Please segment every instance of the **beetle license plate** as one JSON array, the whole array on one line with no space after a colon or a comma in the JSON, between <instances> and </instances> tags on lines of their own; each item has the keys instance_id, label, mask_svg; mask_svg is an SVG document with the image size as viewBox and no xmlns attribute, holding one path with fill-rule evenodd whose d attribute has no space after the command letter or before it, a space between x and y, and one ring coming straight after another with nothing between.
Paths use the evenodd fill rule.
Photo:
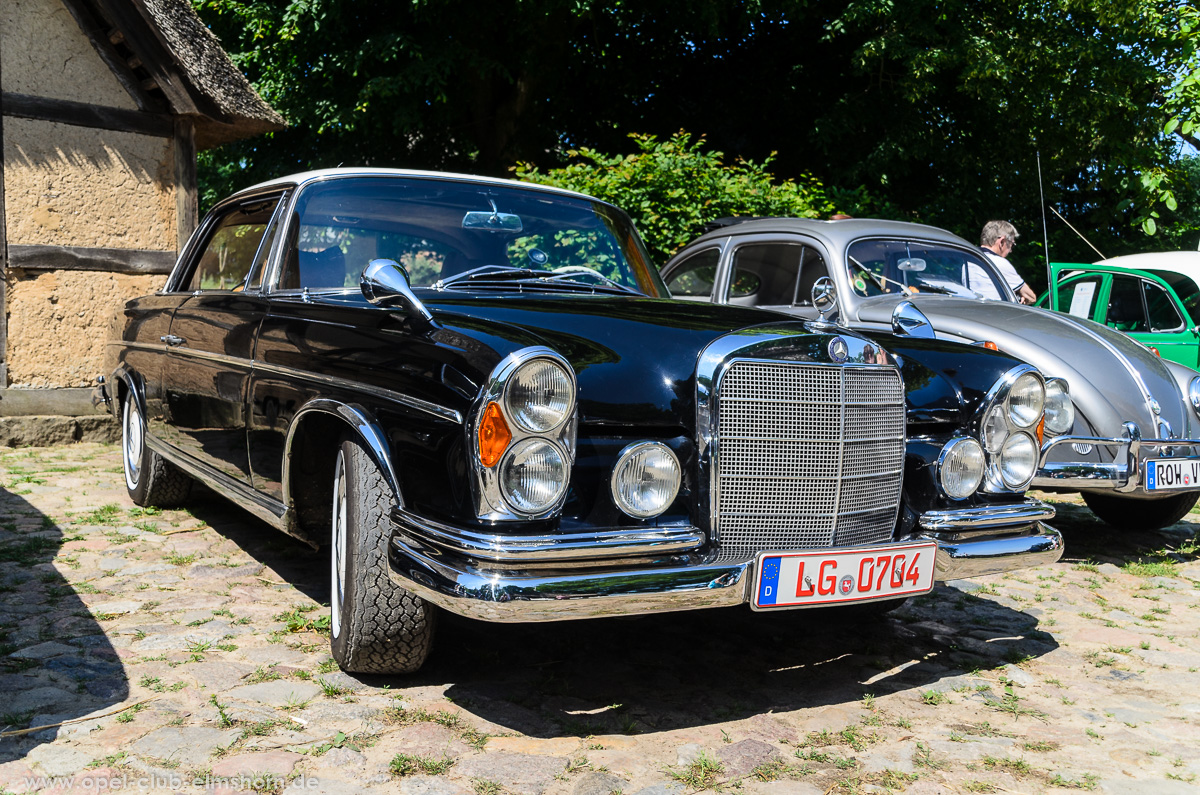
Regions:
<instances>
[{"instance_id":1,"label":"beetle license plate","mask_svg":"<svg viewBox=\"0 0 1200 795\"><path fill-rule=\"evenodd\" d=\"M1195 489L1200 488L1200 460L1192 459L1151 459L1146 461L1146 489L1151 490Z\"/></svg>"},{"instance_id":2,"label":"beetle license plate","mask_svg":"<svg viewBox=\"0 0 1200 795\"><path fill-rule=\"evenodd\" d=\"M933 588L934 560L937 547L935 543L915 544L833 551L816 550L799 552L761 553L757 562L752 608L757 609L824 605L903 597L927 592Z\"/></svg>"}]
</instances>

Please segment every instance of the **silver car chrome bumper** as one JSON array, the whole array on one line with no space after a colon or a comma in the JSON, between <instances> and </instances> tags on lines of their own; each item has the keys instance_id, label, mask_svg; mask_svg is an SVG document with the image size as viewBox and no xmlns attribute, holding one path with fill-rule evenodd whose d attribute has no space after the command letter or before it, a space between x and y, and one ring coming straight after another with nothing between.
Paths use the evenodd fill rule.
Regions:
<instances>
[{"instance_id":1,"label":"silver car chrome bumper","mask_svg":"<svg viewBox=\"0 0 1200 795\"><path fill-rule=\"evenodd\" d=\"M1054 517L1055 509L1046 503L1036 500L1028 500L1021 505L1009 506L989 506L942 511L931 511L921 515L918 523L921 528L936 531L948 529L975 529L999 527L1034 521L1048 521Z\"/></svg>"},{"instance_id":2,"label":"silver car chrome bumper","mask_svg":"<svg viewBox=\"0 0 1200 795\"><path fill-rule=\"evenodd\" d=\"M1046 440L1041 447L1038 471L1031 484L1033 488L1061 488L1084 490L1113 490L1122 493L1154 494L1144 488L1146 458L1155 456L1145 454L1143 447L1155 452L1161 448L1188 447L1200 447L1200 439L1142 438L1138 427L1132 423L1124 423L1125 436L1118 437L1061 436ZM1099 447L1116 448L1113 462L1047 462L1051 450L1063 444L1084 444ZM1196 455L1181 458L1196 460Z\"/></svg>"},{"instance_id":3,"label":"silver car chrome bumper","mask_svg":"<svg viewBox=\"0 0 1200 795\"><path fill-rule=\"evenodd\" d=\"M458 554L415 536L405 514L393 514L394 528L388 551L392 582L453 613L481 620L500 622L550 621L734 606L749 602L755 560L716 561L694 554L672 555L585 568L566 563L545 573ZM1056 561L1063 553L1060 533L1036 520L998 529L946 533L930 532L905 538L901 542L920 540L936 542L935 581L997 573Z\"/></svg>"}]
</instances>

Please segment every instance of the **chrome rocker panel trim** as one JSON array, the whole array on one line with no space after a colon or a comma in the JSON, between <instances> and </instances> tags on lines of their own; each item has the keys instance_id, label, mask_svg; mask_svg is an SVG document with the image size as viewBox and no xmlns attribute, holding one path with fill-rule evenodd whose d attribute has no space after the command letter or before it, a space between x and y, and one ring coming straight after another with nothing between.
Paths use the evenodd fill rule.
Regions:
<instances>
[{"instance_id":1,"label":"chrome rocker panel trim","mask_svg":"<svg viewBox=\"0 0 1200 795\"><path fill-rule=\"evenodd\" d=\"M469 560L408 536L396 528L389 543L389 573L393 583L452 613L480 620L499 622L554 621L740 605L750 601L755 559L713 562L686 555L662 558L644 568L559 570L546 575L474 565ZM1061 534L1036 520L992 534L948 540L932 532L898 539L896 543L928 540L939 544L935 560L935 581L946 581L1054 562L1063 554Z\"/></svg>"},{"instance_id":2,"label":"chrome rocker panel trim","mask_svg":"<svg viewBox=\"0 0 1200 795\"><path fill-rule=\"evenodd\" d=\"M1158 438L1142 438L1138 427L1132 423L1125 423L1126 436L1116 437L1058 436L1042 444L1037 471L1030 488L1066 488L1084 490L1114 490L1121 493L1137 493L1141 496L1156 494L1142 488L1145 478L1145 460L1141 448L1200 447L1200 439ZM1114 453L1115 460L1111 462L1047 462L1048 453L1055 447L1071 443L1120 448ZM1200 456L1179 456L1180 460L1198 460Z\"/></svg>"}]
</instances>

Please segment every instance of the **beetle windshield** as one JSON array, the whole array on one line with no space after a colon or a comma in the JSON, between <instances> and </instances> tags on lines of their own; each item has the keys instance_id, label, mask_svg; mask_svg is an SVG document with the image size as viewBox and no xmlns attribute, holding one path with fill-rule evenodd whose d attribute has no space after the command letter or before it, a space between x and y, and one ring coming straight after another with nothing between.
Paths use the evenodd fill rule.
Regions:
<instances>
[{"instance_id":1,"label":"beetle windshield","mask_svg":"<svg viewBox=\"0 0 1200 795\"><path fill-rule=\"evenodd\" d=\"M971 298L986 298L1013 302L1012 293L995 269L982 255L962 249L920 241L890 240L858 240L849 247L847 257L848 276L853 289L859 295L865 297L890 293L914 293L929 292Z\"/></svg>"},{"instance_id":2,"label":"beetle windshield","mask_svg":"<svg viewBox=\"0 0 1200 795\"><path fill-rule=\"evenodd\" d=\"M495 290L533 283L548 289L592 289L668 296L630 220L619 210L599 202L533 188L416 177L346 177L316 182L301 190L289 229L289 241L279 282L280 289L324 289L357 288L359 273L373 258L393 259L406 269L413 287L486 286Z\"/></svg>"}]
</instances>

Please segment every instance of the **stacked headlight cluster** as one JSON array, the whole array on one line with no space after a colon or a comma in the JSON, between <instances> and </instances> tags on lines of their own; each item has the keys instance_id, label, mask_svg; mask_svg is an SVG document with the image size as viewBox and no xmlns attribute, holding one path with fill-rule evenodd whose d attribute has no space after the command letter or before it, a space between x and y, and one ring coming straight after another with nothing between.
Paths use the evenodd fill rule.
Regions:
<instances>
[{"instance_id":1,"label":"stacked headlight cluster","mask_svg":"<svg viewBox=\"0 0 1200 795\"><path fill-rule=\"evenodd\" d=\"M504 519L534 519L548 516L560 507L565 497L575 454L577 385L571 367L560 355L547 348L535 347L519 350L499 365L493 373L472 424L472 430L481 500L477 511L481 518Z\"/></svg>"},{"instance_id":2,"label":"stacked headlight cluster","mask_svg":"<svg viewBox=\"0 0 1200 795\"><path fill-rule=\"evenodd\" d=\"M1074 420L1073 409L1066 382L1061 379L1044 380L1034 368L1025 366L1008 372L991 389L975 424L976 435L955 437L944 447L939 459L939 480L944 492L953 499L963 499L981 489L990 492L1020 492L1026 489L1036 473L1043 433L1063 434L1071 429Z\"/></svg>"}]
</instances>

